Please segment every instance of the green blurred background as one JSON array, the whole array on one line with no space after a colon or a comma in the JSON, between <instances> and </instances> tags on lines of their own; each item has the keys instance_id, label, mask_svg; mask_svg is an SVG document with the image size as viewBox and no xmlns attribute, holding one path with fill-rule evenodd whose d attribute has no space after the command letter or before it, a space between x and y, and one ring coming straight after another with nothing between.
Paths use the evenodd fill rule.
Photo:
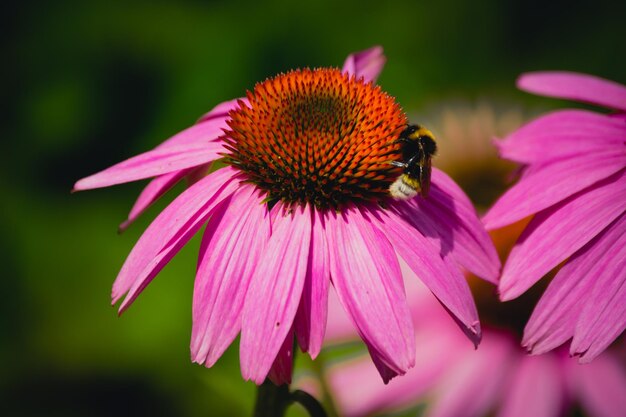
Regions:
<instances>
[{"instance_id":1,"label":"green blurred background","mask_svg":"<svg viewBox=\"0 0 626 417\"><path fill-rule=\"evenodd\" d=\"M341 65L348 53L381 44L389 60L379 82L412 116L447 101L493 99L519 103L524 108L556 104L515 91L514 80L524 70L565 69L592 73L626 83L626 3L601 0L590 2L500 1L376 2L367 0L342 2L232 1L125 1L3 1L1 17L2 77L2 116L0 251L2 264L2 302L0 306L0 411L1 415L104 416L150 415L163 416L251 415L255 386L240 379L236 346L211 370L190 363L191 298L198 239L191 241L121 319L109 304L110 287L127 253L147 224L167 201L160 202L122 236L115 233L143 184L134 184L70 195L71 186L78 179L149 148L186 127L219 102L238 97L263 78L295 67Z\"/></svg>"}]
</instances>

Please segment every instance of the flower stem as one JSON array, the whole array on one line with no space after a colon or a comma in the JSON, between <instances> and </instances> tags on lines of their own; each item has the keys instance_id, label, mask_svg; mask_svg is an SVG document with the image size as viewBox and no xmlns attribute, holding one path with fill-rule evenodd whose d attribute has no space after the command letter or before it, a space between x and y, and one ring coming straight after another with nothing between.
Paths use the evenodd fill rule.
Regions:
<instances>
[{"instance_id":1,"label":"flower stem","mask_svg":"<svg viewBox=\"0 0 626 417\"><path fill-rule=\"evenodd\" d=\"M288 384L284 384L277 386L267 378L264 383L258 387L257 396L253 417L280 417L284 416L285 410L291 402Z\"/></svg>"},{"instance_id":2,"label":"flower stem","mask_svg":"<svg viewBox=\"0 0 626 417\"><path fill-rule=\"evenodd\" d=\"M304 391L300 390L296 390L291 393L291 398L293 402L296 402L306 409L310 417L328 417L324 409L320 403L312 396Z\"/></svg>"}]
</instances>

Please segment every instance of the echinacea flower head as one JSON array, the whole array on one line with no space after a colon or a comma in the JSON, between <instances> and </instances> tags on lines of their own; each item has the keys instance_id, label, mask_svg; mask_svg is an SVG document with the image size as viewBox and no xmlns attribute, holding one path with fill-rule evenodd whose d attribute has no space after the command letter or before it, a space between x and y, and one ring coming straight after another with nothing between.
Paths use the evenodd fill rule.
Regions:
<instances>
[{"instance_id":1,"label":"echinacea flower head","mask_svg":"<svg viewBox=\"0 0 626 417\"><path fill-rule=\"evenodd\" d=\"M564 72L526 73L517 82L521 89L539 94L576 100L610 108L617 113L607 114L584 110L562 110L540 117L496 143L503 157L522 164L523 168L520 180L498 200L483 219L487 228L495 229L529 216L533 217L512 250L504 266L499 288L502 300L514 299L526 291L551 270L563 264L539 301L525 328L523 343L532 353L542 353L555 348L571 339L570 354L579 356L582 362L591 361L620 335L626 326L626 86L588 75Z\"/></svg>"},{"instance_id":2,"label":"echinacea flower head","mask_svg":"<svg viewBox=\"0 0 626 417\"><path fill-rule=\"evenodd\" d=\"M626 344L616 344L597 357L592 363L582 365L568 356L564 347L536 356L530 355L520 346L525 324L546 284L542 282L514 300L504 303L499 301L494 286L475 277L468 277L481 319L483 339L477 350L460 335L450 317L442 312L437 302L422 284L412 276L413 272L403 265L409 307L415 322L416 345L420 346L417 366L385 386L376 377L376 369L362 356L347 355L347 360L337 360L326 369L325 376L339 415L350 417L410 415L429 417L482 417L486 416L513 417L539 416L544 417L586 416L601 417L622 417L626 408ZM450 133L446 141L454 143L467 138L472 125L485 120L482 110L467 118L468 110L456 106L443 108L440 114L448 116L433 118L433 129ZM486 151L466 152L467 158L461 159L452 152L442 153L441 157L458 161L457 172L467 172L470 168L500 176L498 156ZM354 340L355 334L332 296L329 311L340 319L330 320L327 332L328 345ZM498 251L503 257L510 251L529 221L525 219L512 225L495 230L490 233ZM493 114L497 123L483 123L482 138L474 137L474 145L479 148L487 146L502 118L509 119L510 114L500 111ZM473 199L479 192L479 184L484 181L482 175L467 178L467 190L474 190ZM450 163L441 159L442 164Z\"/></svg>"},{"instance_id":3,"label":"echinacea flower head","mask_svg":"<svg viewBox=\"0 0 626 417\"><path fill-rule=\"evenodd\" d=\"M201 245L193 295L191 353L193 361L211 367L240 333L240 358L243 377L260 384L267 377L278 384L290 381L294 341L314 358L319 353L326 330L328 293L331 286L366 345L385 382L415 365L415 340L399 265L402 258L476 342L480 335L478 316L460 266L495 282L499 269L498 257L468 198L442 171L433 170L430 196L407 201L393 201L387 192L402 170L391 163L402 156L398 139L408 120L394 99L373 83L385 60L380 46L349 56L343 69L320 68L289 71L257 84L244 98L221 104L200 119L198 123L151 150L77 182L76 190L101 187L146 178L154 178L139 198L129 217L129 222L181 178L192 175L195 182L158 215L131 251L113 286L113 303L122 299L120 312L127 308L179 249L206 223ZM220 158L226 166L204 176L209 163Z\"/></svg>"}]
</instances>

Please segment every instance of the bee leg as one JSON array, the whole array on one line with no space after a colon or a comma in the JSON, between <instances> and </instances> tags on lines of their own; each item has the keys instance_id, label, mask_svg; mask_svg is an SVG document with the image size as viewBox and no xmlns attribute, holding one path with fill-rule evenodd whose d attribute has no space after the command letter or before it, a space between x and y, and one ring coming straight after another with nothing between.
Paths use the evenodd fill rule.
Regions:
<instances>
[{"instance_id":1,"label":"bee leg","mask_svg":"<svg viewBox=\"0 0 626 417\"><path fill-rule=\"evenodd\" d=\"M394 166L402 168L406 168L407 166L407 164L402 162L394 161L390 161L389 164Z\"/></svg>"}]
</instances>

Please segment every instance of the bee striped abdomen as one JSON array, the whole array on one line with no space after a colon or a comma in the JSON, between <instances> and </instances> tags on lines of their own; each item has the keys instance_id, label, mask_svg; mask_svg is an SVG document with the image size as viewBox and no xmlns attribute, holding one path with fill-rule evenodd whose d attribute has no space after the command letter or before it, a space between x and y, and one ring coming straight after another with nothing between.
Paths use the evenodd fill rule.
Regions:
<instances>
[{"instance_id":1,"label":"bee striped abdomen","mask_svg":"<svg viewBox=\"0 0 626 417\"><path fill-rule=\"evenodd\" d=\"M420 183L418 179L413 178L407 174L403 174L398 177L398 179L390 186L389 191L391 196L397 199L409 199L415 197L419 193L420 189Z\"/></svg>"}]
</instances>

